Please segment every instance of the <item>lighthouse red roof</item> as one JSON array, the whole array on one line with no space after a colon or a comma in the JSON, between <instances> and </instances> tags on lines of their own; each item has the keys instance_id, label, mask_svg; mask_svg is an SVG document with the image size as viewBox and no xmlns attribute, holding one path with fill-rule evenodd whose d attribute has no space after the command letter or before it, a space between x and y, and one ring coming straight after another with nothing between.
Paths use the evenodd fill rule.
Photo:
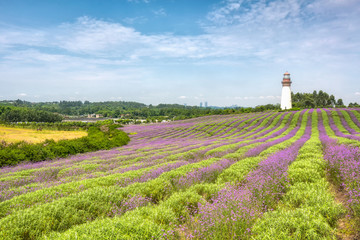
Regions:
<instances>
[{"instance_id":1,"label":"lighthouse red roof","mask_svg":"<svg viewBox=\"0 0 360 240\"><path fill-rule=\"evenodd\" d=\"M284 74L285 75L289 75L291 74L286 71Z\"/></svg>"}]
</instances>

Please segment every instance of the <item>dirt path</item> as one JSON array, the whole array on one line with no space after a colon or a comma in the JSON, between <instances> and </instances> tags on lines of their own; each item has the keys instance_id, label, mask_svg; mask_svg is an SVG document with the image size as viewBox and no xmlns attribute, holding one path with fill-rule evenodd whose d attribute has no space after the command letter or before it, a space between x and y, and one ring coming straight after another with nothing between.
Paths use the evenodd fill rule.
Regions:
<instances>
[{"instance_id":1,"label":"dirt path","mask_svg":"<svg viewBox=\"0 0 360 240\"><path fill-rule=\"evenodd\" d=\"M349 209L346 209L346 213L338 220L336 235L337 239L342 240L360 240L360 236L359 232L360 226L360 219L356 219L349 215ZM344 191L343 191L337 187L330 181L331 187L331 191L335 197L335 201L345 206L348 199Z\"/></svg>"}]
</instances>

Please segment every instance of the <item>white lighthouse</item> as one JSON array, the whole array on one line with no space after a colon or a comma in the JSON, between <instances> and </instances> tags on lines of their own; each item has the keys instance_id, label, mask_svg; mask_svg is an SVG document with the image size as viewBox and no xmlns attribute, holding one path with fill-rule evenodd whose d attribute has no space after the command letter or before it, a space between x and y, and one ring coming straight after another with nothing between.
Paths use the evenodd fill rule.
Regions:
<instances>
[{"instance_id":1,"label":"white lighthouse","mask_svg":"<svg viewBox=\"0 0 360 240\"><path fill-rule=\"evenodd\" d=\"M292 108L291 97L291 91L290 87L292 82L291 83L290 76L290 75L287 71L284 75L282 83L282 87L281 102L281 109L283 110L287 109L291 109Z\"/></svg>"}]
</instances>

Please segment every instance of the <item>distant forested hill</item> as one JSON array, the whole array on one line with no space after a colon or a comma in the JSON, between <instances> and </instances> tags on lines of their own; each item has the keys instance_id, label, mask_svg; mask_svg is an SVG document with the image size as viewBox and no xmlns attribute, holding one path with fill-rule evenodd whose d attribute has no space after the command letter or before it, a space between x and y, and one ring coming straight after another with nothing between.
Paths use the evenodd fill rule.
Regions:
<instances>
[{"instance_id":1,"label":"distant forested hill","mask_svg":"<svg viewBox=\"0 0 360 240\"><path fill-rule=\"evenodd\" d=\"M1 101L0 106L5 107L19 107L39 111L61 114L61 115L78 116L86 116L89 114L100 114L104 117L118 118L145 119L150 119L162 117L169 119L183 119L207 115L213 115L237 113L270 110L276 110L280 109L278 105L274 105L270 104L253 108L244 108L240 107L234 108L223 108L187 106L176 104L160 104L156 106L151 105L146 105L142 103L133 102L117 101L115 102L111 101L103 102L75 101L43 102L35 103L19 100L13 101Z\"/></svg>"}]
</instances>

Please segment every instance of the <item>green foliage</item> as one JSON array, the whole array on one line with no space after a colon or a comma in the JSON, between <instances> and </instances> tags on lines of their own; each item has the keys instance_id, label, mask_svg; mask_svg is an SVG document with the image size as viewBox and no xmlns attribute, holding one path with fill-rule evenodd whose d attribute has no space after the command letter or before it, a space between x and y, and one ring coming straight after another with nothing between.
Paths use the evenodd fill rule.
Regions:
<instances>
[{"instance_id":1,"label":"green foliage","mask_svg":"<svg viewBox=\"0 0 360 240\"><path fill-rule=\"evenodd\" d=\"M317 116L315 111L312 117L312 136L299 151L296 161L289 166L288 173L289 185L287 191L277 209L264 214L262 218L257 221L252 230L256 239L336 239L334 232L337 221L344 211L341 205L336 203L329 189L329 185L325 178L325 170L326 164L323 159L322 149L317 128Z\"/></svg>"},{"instance_id":2,"label":"green foliage","mask_svg":"<svg viewBox=\"0 0 360 240\"><path fill-rule=\"evenodd\" d=\"M235 184L242 181L247 175L250 171L254 169L263 158L261 158L258 156L254 157L251 157L241 160L222 172L217 179L216 183L230 183Z\"/></svg>"},{"instance_id":3,"label":"green foliage","mask_svg":"<svg viewBox=\"0 0 360 240\"><path fill-rule=\"evenodd\" d=\"M55 167L48 173L60 177L56 181L74 171L90 173L97 177L85 179L83 175L77 176L77 181L49 187L17 196L0 203L0 239L185 239L185 232L191 230L183 228L191 219L197 219L199 206L213 201L218 192L230 184L247 185L244 180L250 171L254 170L263 159L272 154L293 144L304 132L308 117L312 117L312 137L300 150L297 159L290 166L287 172L286 192L274 211L267 212L257 221L252 229L248 229L253 239L335 239L334 232L337 220L343 211L340 205L336 204L329 190L329 185L325 178L325 166L317 126L317 116L315 111L312 115L305 113L301 123L298 122L300 113L295 113L287 130L277 137L268 140L271 141L284 136L297 126L301 125L294 137L264 150L257 156L245 158L244 153L262 143L249 144L250 140L244 137L249 131L236 131L233 136L242 139L236 143L220 146L229 138L220 139L205 146L200 144L184 151L177 149L170 145L160 150L150 145L140 148L129 146L129 150L135 152L125 156L120 154L108 161L112 164L127 163L115 167L110 171L106 169L100 170L105 160L100 157L93 157L65 167ZM96 146L107 148L123 143L124 139L117 131L115 126L108 125L104 127L89 126L86 140L71 144L63 142L52 149L58 154L65 154L82 149L89 149ZM191 186L180 186L177 181L189 173L210 165L223 159L237 161L214 177L206 181L199 181ZM175 163L180 160L189 163L148 180L125 184L129 180L140 178L168 164ZM209 121L189 130L196 134L206 133L210 135L224 127L230 127L230 123L223 121L213 122ZM122 206L133 196L149 197L152 199L144 205L116 214L111 213L115 205ZM42 169L31 169L12 173L1 177L0 181L13 181L33 175ZM279 120L281 114L287 114L280 126L262 137L266 137L284 127L292 113L281 113L267 128L257 133L273 128ZM212 239L229 239L231 229L224 228L223 221L219 225L219 235L212 235ZM272 114L260 115L250 126L261 122L255 130L266 125ZM115 173L123 168L139 165L143 161L155 164L123 173ZM28 150L32 156L37 157L48 154L44 143L42 148ZM75 102L66 107L76 108L90 103ZM14 148L12 154L21 156L21 152ZM55 141L46 141L47 146L54 145ZM161 109L167 109L168 105L161 105ZM161 136L153 136L154 139L161 140ZM158 159L151 156L164 155ZM13 190L21 192L21 187ZM99 141L106 138L110 141ZM242 235L234 239L242 239ZM336 118L336 114L329 117ZM71 175L67 180L72 180ZM239 146L244 143L248 145Z\"/></svg>"},{"instance_id":4,"label":"green foliage","mask_svg":"<svg viewBox=\"0 0 360 240\"><path fill-rule=\"evenodd\" d=\"M122 217L99 219L92 222L77 226L62 234L58 232L53 232L47 236L43 236L43 239L80 239L84 240L113 239L122 239L126 240L141 239L162 239L164 231L163 226L156 224L153 220L161 220L161 217L169 216L168 212L156 211L155 213L153 209L147 207L143 209L140 208L126 214ZM152 219L148 217L151 213Z\"/></svg>"},{"instance_id":5,"label":"green foliage","mask_svg":"<svg viewBox=\"0 0 360 240\"><path fill-rule=\"evenodd\" d=\"M177 219L184 218L188 216L189 216L191 207L193 210L197 208L198 203L203 202L204 202L202 195L198 194L194 187L196 186L200 186L200 187L204 184L199 184L201 185L195 185L183 192L176 192L165 201L160 204L172 211L173 211L176 216ZM217 188L212 188L215 189L219 189Z\"/></svg>"},{"instance_id":6,"label":"green foliage","mask_svg":"<svg viewBox=\"0 0 360 240\"><path fill-rule=\"evenodd\" d=\"M334 96L320 90L319 92L315 91L312 93L295 93L297 94L292 93L292 106L295 108L316 108L327 107L342 106L343 104L341 99L340 99L336 101L335 97Z\"/></svg>"},{"instance_id":7,"label":"green foliage","mask_svg":"<svg viewBox=\"0 0 360 240\"><path fill-rule=\"evenodd\" d=\"M254 144L250 144L241 148L235 153L231 153L224 156L229 159L236 159L238 162L234 164L220 174L217 180L218 183L224 183L229 182L235 184L242 181L250 171L256 167L260 161L277 151L285 149L301 137L305 130L306 123L307 119L307 113L305 113L302 122L301 127L295 136L284 142L274 145L263 151L259 155L255 157L251 157L243 159L245 154L248 150L257 146L262 143ZM280 135L270 140L274 140L280 138L284 136L295 127L295 125L298 120L298 114L293 118L291 126L287 131Z\"/></svg>"},{"instance_id":8,"label":"green foliage","mask_svg":"<svg viewBox=\"0 0 360 240\"><path fill-rule=\"evenodd\" d=\"M4 101L0 102L0 115L2 111L7 111L7 108L21 107L27 111L46 112L56 113L64 115L77 116L86 116L89 114L100 114L105 117L116 118L121 118L118 123L125 124L134 122L135 123L141 123L133 120L136 119L146 119L147 122L153 122L171 119L172 120L178 120L191 118L208 115L217 115L256 112L269 111L276 111L280 110L280 106L270 104L259 106L252 108L243 108L239 107L235 108L205 108L194 106L187 106L176 104L160 104L156 106L150 105L148 106L144 104L135 102L127 102L123 101L111 102L68 101L32 103L20 100L14 101ZM11 122L24 122L13 116ZM36 122L44 122L42 121L35 121ZM28 120L27 120L27 122L33 122Z\"/></svg>"},{"instance_id":9,"label":"green foliage","mask_svg":"<svg viewBox=\"0 0 360 240\"><path fill-rule=\"evenodd\" d=\"M77 194L73 194L55 201L13 212L11 215L5 217L0 220L0 239L11 234L15 239L25 235L32 239L40 237L42 234L54 231L64 231L72 226L82 224L91 219L106 217L110 211L114 203L120 204L128 199L132 196L138 195L151 198L153 202L160 202L166 199L176 191L180 189L180 186L175 186L173 181L178 178L195 169L207 166L219 160L215 158L196 163L185 165L169 172L165 172L157 178L143 183L135 183L123 188L120 187L113 182L111 186L93 187ZM2 209L2 215L6 210ZM93 181L99 181L98 179Z\"/></svg>"},{"instance_id":10,"label":"green foliage","mask_svg":"<svg viewBox=\"0 0 360 240\"><path fill-rule=\"evenodd\" d=\"M311 210L307 208L298 208L294 210L281 209L274 211L265 213L262 220L254 226L253 231L255 235L254 239L277 239L281 240L294 239L324 239L322 240L337 239L333 235L333 230L327 222L323 216L319 215Z\"/></svg>"},{"instance_id":11,"label":"green foliage","mask_svg":"<svg viewBox=\"0 0 360 240\"><path fill-rule=\"evenodd\" d=\"M166 165L173 162L161 164L155 166L132 171L123 173L113 174L106 176L91 179L87 179L79 181L66 183L61 185L43 189L18 196L6 201L0 203L0 218L5 216L9 213L15 212L36 205L43 204L47 202L47 197L51 197L54 201L55 200L61 197L65 197L74 194L87 190L94 188L104 189L104 188L113 186L125 180L137 178L156 168ZM56 173L60 177L71 169L64 169ZM20 177L26 174L30 174L34 171L26 172L19 174Z\"/></svg>"},{"instance_id":12,"label":"green foliage","mask_svg":"<svg viewBox=\"0 0 360 240\"><path fill-rule=\"evenodd\" d=\"M350 117L349 113L348 112L344 110L340 110L341 115L343 116L347 123L348 123L349 127L358 132L360 132L360 128L354 123Z\"/></svg>"},{"instance_id":13,"label":"green foliage","mask_svg":"<svg viewBox=\"0 0 360 240\"><path fill-rule=\"evenodd\" d=\"M329 190L329 183L324 179L312 183L304 182L299 183L294 185L290 187L287 193L284 198L284 203L291 208L308 208L324 217L329 225L332 227L336 227L336 222L343 212L343 210L340 205L334 202L334 196L332 196Z\"/></svg>"},{"instance_id":14,"label":"green foliage","mask_svg":"<svg viewBox=\"0 0 360 240\"><path fill-rule=\"evenodd\" d=\"M34 109L19 107L7 107L9 108L2 109L0 112L0 121L9 123L14 122L48 122L52 123L56 122L60 122L64 119L61 115L52 113L47 111Z\"/></svg>"},{"instance_id":15,"label":"green foliage","mask_svg":"<svg viewBox=\"0 0 360 240\"><path fill-rule=\"evenodd\" d=\"M349 103L348 107L360 107L360 105L356 102L352 103Z\"/></svg>"}]
</instances>

